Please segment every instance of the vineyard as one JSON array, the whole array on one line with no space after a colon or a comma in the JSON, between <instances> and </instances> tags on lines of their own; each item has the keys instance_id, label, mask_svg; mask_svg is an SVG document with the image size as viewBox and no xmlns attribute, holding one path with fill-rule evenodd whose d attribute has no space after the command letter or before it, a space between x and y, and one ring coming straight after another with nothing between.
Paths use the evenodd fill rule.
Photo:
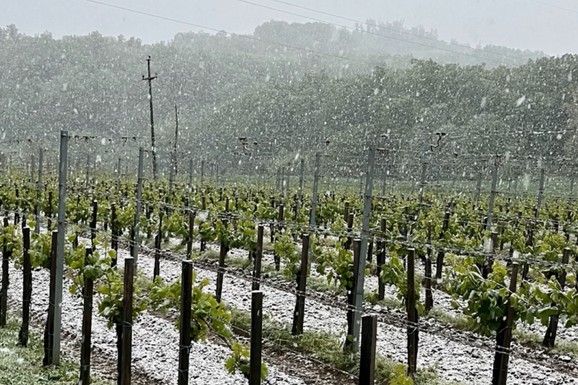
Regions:
<instances>
[{"instance_id":1,"label":"vineyard","mask_svg":"<svg viewBox=\"0 0 578 385\"><path fill-rule=\"evenodd\" d=\"M145 175L143 148L139 152L139 166L135 175L75 170L67 167L68 133L62 132L60 167L43 178L42 154L37 169L10 170L0 184L2 265L0 327L15 317L21 325L19 344L26 346L30 332L44 335L44 366L58 365L62 355L79 362L79 384L89 384L92 371L102 372L104 367L117 383L182 384L407 384L577 384L578 288L576 259L578 236L577 204L571 197L549 196L542 170L536 195L499 192L495 166L489 191L452 192L450 188L402 188L376 193L373 189L375 147L371 147L360 195L356 186L342 186L320 194L320 156L316 156L313 174L307 177L302 166L299 182L289 187L289 170L277 174L276 184L257 184L180 175L171 171L169 181Z\"/></svg>"}]
</instances>

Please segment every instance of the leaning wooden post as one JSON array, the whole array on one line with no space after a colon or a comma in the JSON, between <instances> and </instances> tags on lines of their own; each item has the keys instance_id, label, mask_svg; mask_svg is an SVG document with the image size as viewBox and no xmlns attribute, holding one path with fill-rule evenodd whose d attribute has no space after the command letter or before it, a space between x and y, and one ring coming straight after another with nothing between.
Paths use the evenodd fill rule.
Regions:
<instances>
[{"instance_id":1,"label":"leaning wooden post","mask_svg":"<svg viewBox=\"0 0 578 385\"><path fill-rule=\"evenodd\" d=\"M385 296L385 285L382 280L381 277L382 266L385 264L386 250L386 244L385 240L386 234L386 219L382 218L380 222L380 241L378 242L377 265L378 289L378 299L383 300Z\"/></svg>"},{"instance_id":2,"label":"leaning wooden post","mask_svg":"<svg viewBox=\"0 0 578 385\"><path fill-rule=\"evenodd\" d=\"M253 263L252 286L253 291L260 289L261 271L261 264L263 252L263 247L264 225L258 225L257 236L257 240L255 256Z\"/></svg>"},{"instance_id":3,"label":"leaning wooden post","mask_svg":"<svg viewBox=\"0 0 578 385\"><path fill-rule=\"evenodd\" d=\"M123 312L122 317L122 348L120 381L120 385L131 385L131 370L132 348L132 321L133 299L133 282L135 270L135 261L134 257L125 257L124 278L124 282L123 303L122 308Z\"/></svg>"},{"instance_id":4,"label":"leaning wooden post","mask_svg":"<svg viewBox=\"0 0 578 385\"><path fill-rule=\"evenodd\" d=\"M215 297L218 302L221 302L223 283L224 279L225 267L225 261L228 250L228 246L223 238L220 244L219 266L217 276L216 293ZM226 230L228 224L228 220L224 219L223 218L222 223Z\"/></svg>"},{"instance_id":5,"label":"leaning wooden post","mask_svg":"<svg viewBox=\"0 0 578 385\"><path fill-rule=\"evenodd\" d=\"M428 313L433 307L432 281L432 251L431 242L432 224L430 220L427 225L427 241L428 245L427 250L425 265L424 284L425 282L425 312Z\"/></svg>"},{"instance_id":6,"label":"leaning wooden post","mask_svg":"<svg viewBox=\"0 0 578 385\"><path fill-rule=\"evenodd\" d=\"M187 258L192 259L192 251L194 232L195 211L188 209L188 216L189 222L188 229L187 250Z\"/></svg>"},{"instance_id":7,"label":"leaning wooden post","mask_svg":"<svg viewBox=\"0 0 578 385\"><path fill-rule=\"evenodd\" d=\"M351 351L356 352L358 351L359 347L358 341L354 340L355 336L354 332L355 314L357 310L355 306L355 296L358 270L355 268L359 263L361 256L360 252L361 240L356 238L353 242L353 264L352 268L353 272L353 276L351 282L351 287L347 287L347 329L346 340L344 346L344 350L347 352Z\"/></svg>"},{"instance_id":8,"label":"leaning wooden post","mask_svg":"<svg viewBox=\"0 0 578 385\"><path fill-rule=\"evenodd\" d=\"M160 259L162 243L162 232L163 216L163 212L164 211L160 210L159 215L159 224L158 231L154 239L155 244L154 255L153 280L160 275Z\"/></svg>"},{"instance_id":9,"label":"leaning wooden post","mask_svg":"<svg viewBox=\"0 0 578 385\"><path fill-rule=\"evenodd\" d=\"M362 317L362 328L361 345L360 360L359 385L374 385L375 379L376 340L377 336L377 316L373 315L370 315Z\"/></svg>"},{"instance_id":10,"label":"leaning wooden post","mask_svg":"<svg viewBox=\"0 0 578 385\"><path fill-rule=\"evenodd\" d=\"M443 264L445 255L445 251L439 251L437 256L436 265L436 279L441 281L443 270ZM439 235L438 239L443 240L445 236L445 232L449 229L450 214L451 215L450 211L446 211L444 215L442 230Z\"/></svg>"},{"instance_id":11,"label":"leaning wooden post","mask_svg":"<svg viewBox=\"0 0 578 385\"><path fill-rule=\"evenodd\" d=\"M117 265L118 251L118 239L119 233L117 223L116 206L113 202L111 205L111 249L114 250L115 254L114 258L111 261L111 267L115 267Z\"/></svg>"},{"instance_id":12,"label":"leaning wooden post","mask_svg":"<svg viewBox=\"0 0 578 385\"><path fill-rule=\"evenodd\" d=\"M250 353L250 368L249 385L260 385L261 383L262 344L262 309L263 291L252 291L251 322Z\"/></svg>"},{"instance_id":13,"label":"leaning wooden post","mask_svg":"<svg viewBox=\"0 0 578 385\"><path fill-rule=\"evenodd\" d=\"M7 322L7 302L9 282L9 253L7 248L6 241L5 241L2 247L2 282L0 294L0 327L5 327ZM4 216L4 226L3 231L7 231L9 225L8 218Z\"/></svg>"},{"instance_id":14,"label":"leaning wooden post","mask_svg":"<svg viewBox=\"0 0 578 385\"><path fill-rule=\"evenodd\" d=\"M22 313L22 323L19 335L19 345L26 347L28 342L29 329L30 309L32 286L32 275L30 255L29 251L30 247L30 236L31 230L28 226L23 229L23 290Z\"/></svg>"},{"instance_id":15,"label":"leaning wooden post","mask_svg":"<svg viewBox=\"0 0 578 385\"><path fill-rule=\"evenodd\" d=\"M513 262L512 266L509 291L510 291L506 305L506 316L500 325L500 330L498 330L496 340L496 349L494 361L493 372L492 385L506 385L511 341L512 335L512 327L514 320L514 309L511 305L510 298L516 292L518 271L518 264Z\"/></svg>"},{"instance_id":16,"label":"leaning wooden post","mask_svg":"<svg viewBox=\"0 0 578 385\"><path fill-rule=\"evenodd\" d=\"M275 233L273 241L276 242L277 240L277 235L281 233L283 230L283 226L282 224L284 220L284 204L279 204L278 209L278 225L271 227L275 229ZM276 271L280 271L280 262L281 264L280 256L275 253L274 254L274 261L275 269Z\"/></svg>"},{"instance_id":17,"label":"leaning wooden post","mask_svg":"<svg viewBox=\"0 0 578 385\"><path fill-rule=\"evenodd\" d=\"M98 202L95 200L93 200L92 205L92 215L90 225L91 246L93 248L95 247L94 243L96 238L96 234L98 207Z\"/></svg>"},{"instance_id":18,"label":"leaning wooden post","mask_svg":"<svg viewBox=\"0 0 578 385\"><path fill-rule=\"evenodd\" d=\"M188 385L189 381L189 362L191 339L191 323L192 301L192 272L193 266L191 260L182 260L181 297L180 331L179 361L178 374L178 385Z\"/></svg>"},{"instance_id":19,"label":"leaning wooden post","mask_svg":"<svg viewBox=\"0 0 578 385\"><path fill-rule=\"evenodd\" d=\"M302 252L300 269L297 274L297 283L296 304L293 321L292 331L292 335L298 335L303 334L304 317L305 307L306 285L307 274L310 236L309 234L302 234Z\"/></svg>"},{"instance_id":20,"label":"leaning wooden post","mask_svg":"<svg viewBox=\"0 0 578 385\"><path fill-rule=\"evenodd\" d=\"M407 312L408 316L407 335L408 357L408 375L413 377L416 374L417 366L418 342L419 336L418 313L416 305L415 288L415 266L414 262L415 256L415 250L411 248L408 249L407 262Z\"/></svg>"},{"instance_id":21,"label":"leaning wooden post","mask_svg":"<svg viewBox=\"0 0 578 385\"><path fill-rule=\"evenodd\" d=\"M559 314L555 314L550 316L548 327L545 336L543 340L542 345L548 348L554 347L557 333L559 318ZM563 292L566 282L566 267L569 262L570 252L571 254L571 249L567 247L563 250L562 263L564 266L561 271L557 275L557 279L559 283Z\"/></svg>"},{"instance_id":22,"label":"leaning wooden post","mask_svg":"<svg viewBox=\"0 0 578 385\"><path fill-rule=\"evenodd\" d=\"M82 328L81 351L80 380L79 385L90 385L90 371L91 349L92 316L93 304L93 279L84 275L83 298L84 298L83 309ZM92 252L92 248L86 248L85 253L85 260L84 262L85 268L88 264L88 259Z\"/></svg>"}]
</instances>

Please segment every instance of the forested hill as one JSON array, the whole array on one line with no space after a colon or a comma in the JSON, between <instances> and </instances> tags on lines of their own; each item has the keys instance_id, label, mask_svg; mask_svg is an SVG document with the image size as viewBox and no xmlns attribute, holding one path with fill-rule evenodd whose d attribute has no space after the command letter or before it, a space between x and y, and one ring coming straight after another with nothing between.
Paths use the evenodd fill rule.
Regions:
<instances>
[{"instance_id":1,"label":"forested hill","mask_svg":"<svg viewBox=\"0 0 578 385\"><path fill-rule=\"evenodd\" d=\"M146 144L148 132L148 111L147 88L141 77L146 71L146 56L152 55L152 71L159 76L152 83L160 151L168 150L174 125L174 104L179 106L182 120L181 149L203 151L201 155L210 157L232 147L231 137L269 135L266 140L276 144L277 135L299 135L304 141L330 136L345 143L360 134L360 130L412 132L447 125L461 131L465 126L474 131L490 127L500 133L503 125L510 128L565 127L568 123L568 102L573 95L575 58L537 59L543 54L496 47L476 49L439 41L434 31L408 30L398 23L390 24L369 23L355 31L340 30L321 23L296 24L270 22L258 27L251 36L197 33L178 34L171 42L146 45L135 39L104 37L96 32L89 35L55 39L48 33L34 37L23 35L13 25L0 29L0 126L5 140L44 137L52 142L61 129L106 135L119 134L141 136ZM414 61L431 57L436 61ZM161 154L161 162L169 158Z\"/></svg>"}]
</instances>

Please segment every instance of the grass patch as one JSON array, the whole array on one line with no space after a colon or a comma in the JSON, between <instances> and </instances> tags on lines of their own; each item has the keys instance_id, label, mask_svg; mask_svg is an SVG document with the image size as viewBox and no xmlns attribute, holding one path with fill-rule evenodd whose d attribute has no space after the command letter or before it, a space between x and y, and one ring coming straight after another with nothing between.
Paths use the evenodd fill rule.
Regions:
<instances>
[{"instance_id":1,"label":"grass patch","mask_svg":"<svg viewBox=\"0 0 578 385\"><path fill-rule=\"evenodd\" d=\"M218 260L219 258L219 251L214 250L210 249L207 249L200 254L200 259L205 260Z\"/></svg>"},{"instance_id":2,"label":"grass patch","mask_svg":"<svg viewBox=\"0 0 578 385\"><path fill-rule=\"evenodd\" d=\"M534 349L547 349L542 346L543 336L535 333L531 333L522 331L516 328L513 333L515 340L519 343L526 346L530 347ZM556 342L554 347L547 350L550 352L561 355L565 355L570 356L573 358L578 358L578 344L562 340L558 338Z\"/></svg>"},{"instance_id":3,"label":"grass patch","mask_svg":"<svg viewBox=\"0 0 578 385\"><path fill-rule=\"evenodd\" d=\"M336 336L328 333L312 332L306 332L299 336L293 336L288 325L284 325L278 322L264 318L263 323L263 338L273 343L273 348L281 352L288 349L299 352L305 355L311 355L320 361L337 369L358 376L359 368L359 355L344 351L342 341ZM419 370L413 382L406 375L406 366L377 356L376 361L376 383L380 385L396 385L400 384L415 385L458 385L454 382L448 382L439 378L435 368L428 368ZM242 331L249 331L251 322L250 313L232 309L232 327Z\"/></svg>"},{"instance_id":4,"label":"grass patch","mask_svg":"<svg viewBox=\"0 0 578 385\"><path fill-rule=\"evenodd\" d=\"M8 322L6 328L0 328L0 384L7 385L43 385L47 384L60 385L77 385L79 378L79 364L61 359L61 364L57 367L44 368L42 365L43 354L44 354L42 341L35 335L30 335L28 346L25 348L18 345L18 334L20 325L13 319ZM113 381L106 381L96 378L92 378L92 385L112 385Z\"/></svg>"},{"instance_id":5,"label":"grass patch","mask_svg":"<svg viewBox=\"0 0 578 385\"><path fill-rule=\"evenodd\" d=\"M263 244L263 252L266 253L273 253L274 251L274 243L273 243L269 241L264 241Z\"/></svg>"},{"instance_id":6,"label":"grass patch","mask_svg":"<svg viewBox=\"0 0 578 385\"><path fill-rule=\"evenodd\" d=\"M307 289L319 292L335 294L341 294L345 295L346 294L345 290L341 289L335 285L329 283L325 277L309 276L307 279Z\"/></svg>"},{"instance_id":7,"label":"grass patch","mask_svg":"<svg viewBox=\"0 0 578 385\"><path fill-rule=\"evenodd\" d=\"M467 317L463 316L454 316L445 312L438 308L432 308L427 316L430 318L432 318L442 324L459 330L466 331L474 331L474 325L469 321Z\"/></svg>"}]
</instances>

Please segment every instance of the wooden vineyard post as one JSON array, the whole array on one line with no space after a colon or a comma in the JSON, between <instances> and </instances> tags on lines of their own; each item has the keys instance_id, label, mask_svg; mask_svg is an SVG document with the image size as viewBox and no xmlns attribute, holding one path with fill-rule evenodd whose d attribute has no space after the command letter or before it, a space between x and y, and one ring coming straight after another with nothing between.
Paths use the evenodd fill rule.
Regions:
<instances>
[{"instance_id":1,"label":"wooden vineyard post","mask_svg":"<svg viewBox=\"0 0 578 385\"><path fill-rule=\"evenodd\" d=\"M360 254L360 250L361 240L356 238L353 242L353 277L351 283L351 287L347 287L347 331L346 340L344 345L345 351L354 351L358 349L358 345L353 341L354 336L354 332L355 312L356 311L354 299L355 293L355 285L357 281L357 271L355 268L359 262L361 258Z\"/></svg>"},{"instance_id":2,"label":"wooden vineyard post","mask_svg":"<svg viewBox=\"0 0 578 385\"><path fill-rule=\"evenodd\" d=\"M115 267L117 265L118 251L118 241L119 233L117 223L116 206L113 202L111 205L111 249L115 251L115 255L111 262L111 267Z\"/></svg>"},{"instance_id":3,"label":"wooden vineyard post","mask_svg":"<svg viewBox=\"0 0 578 385\"><path fill-rule=\"evenodd\" d=\"M29 330L30 308L32 288L32 275L30 255L29 251L30 247L30 236L31 230L28 226L23 229L23 289L22 312L22 323L19 335L19 345L26 347L28 342Z\"/></svg>"},{"instance_id":4,"label":"wooden vineyard post","mask_svg":"<svg viewBox=\"0 0 578 385\"><path fill-rule=\"evenodd\" d=\"M43 157L44 151L42 147L39 148L38 171L38 176L36 186L37 191L36 191L35 214L35 222L36 220L35 229L35 233L40 234L40 212L41 210L40 205L42 193L42 177L43 161Z\"/></svg>"},{"instance_id":5,"label":"wooden vineyard post","mask_svg":"<svg viewBox=\"0 0 578 385\"><path fill-rule=\"evenodd\" d=\"M296 304L294 314L292 330L292 335L299 335L303 334L306 288L306 284L308 265L308 261L310 237L310 234L302 234L302 251L300 268L297 274L297 283Z\"/></svg>"},{"instance_id":6,"label":"wooden vineyard post","mask_svg":"<svg viewBox=\"0 0 578 385\"><path fill-rule=\"evenodd\" d=\"M525 246L529 247L533 247L534 245L534 228L535 224L531 224L529 230L528 230L526 239ZM526 260L522 266L521 281L521 285L525 285L526 283L529 272L529 264Z\"/></svg>"},{"instance_id":7,"label":"wooden vineyard post","mask_svg":"<svg viewBox=\"0 0 578 385\"><path fill-rule=\"evenodd\" d=\"M353 213L349 213L347 220L347 227L346 232L348 233L352 233L353 229L354 215ZM352 237L348 236L346 241L344 245L344 248L348 250L351 248L352 241Z\"/></svg>"},{"instance_id":8,"label":"wooden vineyard post","mask_svg":"<svg viewBox=\"0 0 578 385\"><path fill-rule=\"evenodd\" d=\"M263 251L263 246L264 226L260 224L257 231L257 239L255 257L253 262L252 285L252 290L255 291L260 289L261 271L261 266Z\"/></svg>"},{"instance_id":9,"label":"wooden vineyard post","mask_svg":"<svg viewBox=\"0 0 578 385\"><path fill-rule=\"evenodd\" d=\"M485 229L487 230L491 230L495 199L497 195L498 172L500 157L501 156L497 155L496 156L494 164L494 167L492 171L492 181L489 201L488 205L487 218Z\"/></svg>"},{"instance_id":10,"label":"wooden vineyard post","mask_svg":"<svg viewBox=\"0 0 578 385\"><path fill-rule=\"evenodd\" d=\"M445 251L439 251L437 256L436 265L436 279L441 281L443 270L443 263L445 255ZM450 211L446 211L444 215L443 225L442 226L442 230L438 238L440 240L444 239L445 233L449 229Z\"/></svg>"},{"instance_id":11,"label":"wooden vineyard post","mask_svg":"<svg viewBox=\"0 0 578 385\"><path fill-rule=\"evenodd\" d=\"M56 261L57 253L58 231L56 230L52 232L51 244L50 265L49 301L48 312L44 334L44 352L43 365L46 366L53 364L53 346L54 324L55 300Z\"/></svg>"},{"instance_id":12,"label":"wooden vineyard post","mask_svg":"<svg viewBox=\"0 0 578 385\"><path fill-rule=\"evenodd\" d=\"M282 224L284 220L284 206L285 205L281 204L278 207L278 222L277 226L274 226L275 230L275 235L273 240L275 243L277 239L277 235L281 233L283 229L283 225ZM275 253L274 254L274 259L275 269L276 271L280 271L280 256Z\"/></svg>"},{"instance_id":13,"label":"wooden vineyard post","mask_svg":"<svg viewBox=\"0 0 578 385\"><path fill-rule=\"evenodd\" d=\"M374 385L375 379L376 340L377 336L377 317L374 315L370 315L362 317L362 328L361 345L360 360L359 385Z\"/></svg>"},{"instance_id":14,"label":"wooden vineyard post","mask_svg":"<svg viewBox=\"0 0 578 385\"><path fill-rule=\"evenodd\" d=\"M386 248L385 236L386 226L386 219L382 218L380 222L380 236L381 240L378 243L377 261L377 265L378 289L378 299L383 301L385 294L385 285L382 280L381 277L382 266L385 264Z\"/></svg>"},{"instance_id":15,"label":"wooden vineyard post","mask_svg":"<svg viewBox=\"0 0 578 385\"><path fill-rule=\"evenodd\" d=\"M192 251L194 232L195 211L188 209L188 213L189 221L188 229L187 250L187 258L192 259Z\"/></svg>"},{"instance_id":16,"label":"wooden vineyard post","mask_svg":"<svg viewBox=\"0 0 578 385\"><path fill-rule=\"evenodd\" d=\"M419 335L419 317L416 305L415 288L415 250L411 248L408 249L407 262L407 312L408 316L407 335L408 357L408 375L412 377L415 375L417 368L417 359Z\"/></svg>"},{"instance_id":17,"label":"wooden vineyard post","mask_svg":"<svg viewBox=\"0 0 578 385\"><path fill-rule=\"evenodd\" d=\"M52 191L48 191L48 201L46 209L47 225L47 227L48 231L52 230L52 215L53 215L52 211L53 193Z\"/></svg>"},{"instance_id":18,"label":"wooden vineyard post","mask_svg":"<svg viewBox=\"0 0 578 385\"><path fill-rule=\"evenodd\" d=\"M120 381L120 385L131 385L131 370L132 348L132 321L133 299L133 282L135 270L135 261L134 257L125 257L124 278L123 303L122 308L123 312L122 317L122 340Z\"/></svg>"},{"instance_id":19,"label":"wooden vineyard post","mask_svg":"<svg viewBox=\"0 0 578 385\"><path fill-rule=\"evenodd\" d=\"M95 247L94 243L96 238L97 216L98 208L98 202L95 200L93 200L92 205L92 215L90 225L91 246L93 248Z\"/></svg>"},{"instance_id":20,"label":"wooden vineyard post","mask_svg":"<svg viewBox=\"0 0 578 385\"><path fill-rule=\"evenodd\" d=\"M5 327L7 322L7 302L9 282L9 259L10 255L7 249L6 240L2 247L2 281L0 295L0 327ZM4 217L4 232L9 225L7 217Z\"/></svg>"},{"instance_id":21,"label":"wooden vineyard post","mask_svg":"<svg viewBox=\"0 0 578 385\"><path fill-rule=\"evenodd\" d=\"M92 316L93 304L93 285L94 283L92 278L84 276L83 295L83 309L82 328L81 351L80 380L78 385L90 385L90 371L91 349ZM85 253L85 268L88 264L88 258L92 253L92 248L86 248Z\"/></svg>"},{"instance_id":22,"label":"wooden vineyard post","mask_svg":"<svg viewBox=\"0 0 578 385\"><path fill-rule=\"evenodd\" d=\"M261 385L261 380L262 348L262 317L263 319L262 308L263 292L259 290L252 292L251 319L250 355L250 366L249 385Z\"/></svg>"},{"instance_id":23,"label":"wooden vineyard post","mask_svg":"<svg viewBox=\"0 0 578 385\"><path fill-rule=\"evenodd\" d=\"M542 166L542 168L540 168L540 175L539 188L537 196L536 206L535 213L535 218L538 219L539 215L539 211L540 211L543 200L544 193L545 179L545 170Z\"/></svg>"},{"instance_id":24,"label":"wooden vineyard post","mask_svg":"<svg viewBox=\"0 0 578 385\"><path fill-rule=\"evenodd\" d=\"M431 242L432 224L431 222L428 222L427 227L427 241L428 245L425 263L424 281L425 285L425 312L428 313L433 307L432 282L432 262L431 258L432 254Z\"/></svg>"},{"instance_id":25,"label":"wooden vineyard post","mask_svg":"<svg viewBox=\"0 0 578 385\"><path fill-rule=\"evenodd\" d=\"M309 226L313 228L316 224L316 211L318 200L318 196L317 196L320 173L321 159L321 153L317 152L315 155L315 167L313 185L312 189L311 202L310 214L309 219Z\"/></svg>"},{"instance_id":26,"label":"wooden vineyard post","mask_svg":"<svg viewBox=\"0 0 578 385\"><path fill-rule=\"evenodd\" d=\"M344 221L348 221L350 209L350 202L346 201L344 203L344 209L343 213L344 217Z\"/></svg>"},{"instance_id":27,"label":"wooden vineyard post","mask_svg":"<svg viewBox=\"0 0 578 385\"><path fill-rule=\"evenodd\" d=\"M514 310L510 303L510 297L516 292L518 271L518 263L513 263L512 265L509 292L510 291L508 299L506 303L506 316L502 321L496 337L496 345L493 369L492 385L506 385L512 333L512 327L514 319Z\"/></svg>"},{"instance_id":28,"label":"wooden vineyard post","mask_svg":"<svg viewBox=\"0 0 578 385\"><path fill-rule=\"evenodd\" d=\"M191 323L192 301L192 272L193 266L191 260L183 260L182 263L181 294L180 335L179 356L178 379L178 385L188 385L189 381L189 362L191 339Z\"/></svg>"},{"instance_id":29,"label":"wooden vineyard post","mask_svg":"<svg viewBox=\"0 0 578 385\"><path fill-rule=\"evenodd\" d=\"M153 282L160 274L160 259L162 240L162 234L163 214L162 209L159 213L159 224L158 231L154 239L155 244L154 255Z\"/></svg>"},{"instance_id":30,"label":"wooden vineyard post","mask_svg":"<svg viewBox=\"0 0 578 385\"><path fill-rule=\"evenodd\" d=\"M372 237L371 242L370 240L368 244L367 255L367 261L370 265L372 262L373 258L373 248L374 242Z\"/></svg>"},{"instance_id":31,"label":"wooden vineyard post","mask_svg":"<svg viewBox=\"0 0 578 385\"><path fill-rule=\"evenodd\" d=\"M559 314L555 314L550 316L548 327L543 341L542 345L548 348L554 347L556 338L559 318ZM562 292L565 286L566 280L566 266L569 262L570 252L571 254L571 248L565 247L563 253L562 260L563 268L557 275L557 279L560 285Z\"/></svg>"},{"instance_id":32,"label":"wooden vineyard post","mask_svg":"<svg viewBox=\"0 0 578 385\"><path fill-rule=\"evenodd\" d=\"M228 247L224 240L221 240L220 246L219 263L218 271L217 276L216 293L215 297L218 302L221 302L223 283L224 279L225 267L225 259L228 251ZM222 223L226 230L228 223L227 219L222 219Z\"/></svg>"},{"instance_id":33,"label":"wooden vineyard post","mask_svg":"<svg viewBox=\"0 0 578 385\"><path fill-rule=\"evenodd\" d=\"M477 265L481 267L482 278L487 279L489 275L492 271L492 267L494 262L494 258L493 254L497 253L497 248L499 247L498 242L498 235L494 230L491 234L490 242L491 244L491 249L485 251L490 254L484 258L483 266Z\"/></svg>"}]
</instances>

